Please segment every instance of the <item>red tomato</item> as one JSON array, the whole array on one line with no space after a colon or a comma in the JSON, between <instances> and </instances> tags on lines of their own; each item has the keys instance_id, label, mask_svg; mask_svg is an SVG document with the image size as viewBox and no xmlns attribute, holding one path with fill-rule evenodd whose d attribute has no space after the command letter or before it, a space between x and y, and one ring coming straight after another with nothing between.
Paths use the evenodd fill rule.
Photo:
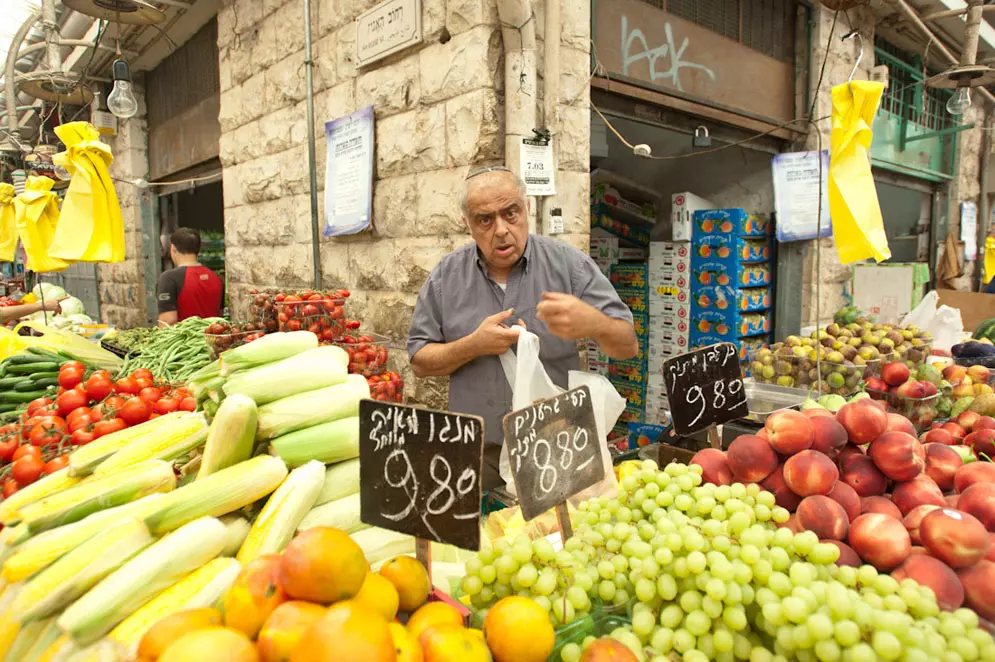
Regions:
<instances>
[{"instance_id":1,"label":"red tomato","mask_svg":"<svg viewBox=\"0 0 995 662\"><path fill-rule=\"evenodd\" d=\"M180 401L173 397L163 397L154 404L154 411L160 414L166 414L175 411L179 408L179 403Z\"/></svg>"},{"instance_id":2,"label":"red tomato","mask_svg":"<svg viewBox=\"0 0 995 662\"><path fill-rule=\"evenodd\" d=\"M58 425L55 418L52 419L46 419L33 427L29 435L29 440L32 445L40 447L58 443L64 438L65 423Z\"/></svg>"},{"instance_id":3,"label":"red tomato","mask_svg":"<svg viewBox=\"0 0 995 662\"><path fill-rule=\"evenodd\" d=\"M19 439L15 436L11 436L0 441L0 459L4 462L10 462L12 459L15 452L19 446Z\"/></svg>"},{"instance_id":4,"label":"red tomato","mask_svg":"<svg viewBox=\"0 0 995 662\"><path fill-rule=\"evenodd\" d=\"M99 420L94 418L91 414L85 414L75 418L71 422L67 420L67 425L69 432L75 432L78 430L86 428Z\"/></svg>"},{"instance_id":5,"label":"red tomato","mask_svg":"<svg viewBox=\"0 0 995 662\"><path fill-rule=\"evenodd\" d=\"M141 390L137 385L135 380L129 377L119 379L115 384L114 389L117 394L127 394L131 395L136 394Z\"/></svg>"},{"instance_id":6,"label":"red tomato","mask_svg":"<svg viewBox=\"0 0 995 662\"><path fill-rule=\"evenodd\" d=\"M72 412L66 416L66 420L67 424L71 426L77 420L85 416L89 417L92 413L92 409L84 406L76 409Z\"/></svg>"},{"instance_id":7,"label":"red tomato","mask_svg":"<svg viewBox=\"0 0 995 662\"><path fill-rule=\"evenodd\" d=\"M96 376L108 379L113 381L111 374L106 370L97 370L92 373L92 376Z\"/></svg>"},{"instance_id":8,"label":"red tomato","mask_svg":"<svg viewBox=\"0 0 995 662\"><path fill-rule=\"evenodd\" d=\"M300 331L302 327L301 321L296 319L292 319L287 322L287 331Z\"/></svg>"},{"instance_id":9,"label":"red tomato","mask_svg":"<svg viewBox=\"0 0 995 662\"><path fill-rule=\"evenodd\" d=\"M18 423L10 423L1 427L0 428L0 436L8 435L17 433L20 429Z\"/></svg>"},{"instance_id":10,"label":"red tomato","mask_svg":"<svg viewBox=\"0 0 995 662\"><path fill-rule=\"evenodd\" d=\"M303 306L302 311L302 315L307 317L314 316L319 314L318 308L313 304L308 304Z\"/></svg>"},{"instance_id":11,"label":"red tomato","mask_svg":"<svg viewBox=\"0 0 995 662\"><path fill-rule=\"evenodd\" d=\"M99 438L126 428L127 426L124 420L120 418L111 418L111 419L100 421L93 425L93 432L94 438Z\"/></svg>"},{"instance_id":12,"label":"red tomato","mask_svg":"<svg viewBox=\"0 0 995 662\"><path fill-rule=\"evenodd\" d=\"M98 401L103 400L109 396L113 389L113 384L109 377L95 373L86 380L85 385L86 392L90 399Z\"/></svg>"},{"instance_id":13,"label":"red tomato","mask_svg":"<svg viewBox=\"0 0 995 662\"><path fill-rule=\"evenodd\" d=\"M40 457L28 456L15 461L11 470L11 475L21 488L31 484L41 475L44 465Z\"/></svg>"},{"instance_id":14,"label":"red tomato","mask_svg":"<svg viewBox=\"0 0 995 662\"><path fill-rule=\"evenodd\" d=\"M95 437L93 432L85 428L81 428L74 431L71 436L71 443L76 446L80 446L85 445L93 441Z\"/></svg>"},{"instance_id":15,"label":"red tomato","mask_svg":"<svg viewBox=\"0 0 995 662\"><path fill-rule=\"evenodd\" d=\"M112 413L118 410L122 407L124 403L124 399L122 397L114 395L107 398L106 399L103 404L105 409L109 412Z\"/></svg>"},{"instance_id":16,"label":"red tomato","mask_svg":"<svg viewBox=\"0 0 995 662\"><path fill-rule=\"evenodd\" d=\"M140 379L146 379L151 380L153 379L153 375L151 371L147 369L143 368L139 368L134 371L131 375L132 378L137 380Z\"/></svg>"},{"instance_id":17,"label":"red tomato","mask_svg":"<svg viewBox=\"0 0 995 662\"><path fill-rule=\"evenodd\" d=\"M148 420L149 415L152 413L152 403L149 402L139 397L134 397L127 400L118 412L118 416L129 426L137 425Z\"/></svg>"},{"instance_id":18,"label":"red tomato","mask_svg":"<svg viewBox=\"0 0 995 662\"><path fill-rule=\"evenodd\" d=\"M73 389L82 382L84 373L83 370L69 367L60 370L58 381L60 387L66 389Z\"/></svg>"},{"instance_id":19,"label":"red tomato","mask_svg":"<svg viewBox=\"0 0 995 662\"><path fill-rule=\"evenodd\" d=\"M27 413L29 416L33 415L34 411L41 408L52 404L52 400L48 398L39 398L30 402L27 407Z\"/></svg>"},{"instance_id":20,"label":"red tomato","mask_svg":"<svg viewBox=\"0 0 995 662\"><path fill-rule=\"evenodd\" d=\"M17 482L12 478L8 478L4 480L2 490L2 495L4 499L9 498L13 494L17 492L19 488Z\"/></svg>"},{"instance_id":21,"label":"red tomato","mask_svg":"<svg viewBox=\"0 0 995 662\"><path fill-rule=\"evenodd\" d=\"M15 462L19 459L25 456L34 456L41 459L41 452L39 448L30 444L26 444L18 447L18 448L14 453L11 460Z\"/></svg>"},{"instance_id":22,"label":"red tomato","mask_svg":"<svg viewBox=\"0 0 995 662\"><path fill-rule=\"evenodd\" d=\"M61 455L51 460L44 464L43 470L46 475L51 474L69 465L69 460L68 455Z\"/></svg>"},{"instance_id":23,"label":"red tomato","mask_svg":"<svg viewBox=\"0 0 995 662\"><path fill-rule=\"evenodd\" d=\"M107 413L103 404L97 404L91 408L91 412L90 415L93 421L95 422L103 419Z\"/></svg>"},{"instance_id":24,"label":"red tomato","mask_svg":"<svg viewBox=\"0 0 995 662\"><path fill-rule=\"evenodd\" d=\"M158 387L151 386L141 389L139 396L141 399L153 404L162 397L162 392Z\"/></svg>"},{"instance_id":25,"label":"red tomato","mask_svg":"<svg viewBox=\"0 0 995 662\"><path fill-rule=\"evenodd\" d=\"M171 394L175 398L180 400L184 398L189 397L192 395L190 391L185 388L181 387L173 390Z\"/></svg>"},{"instance_id":26,"label":"red tomato","mask_svg":"<svg viewBox=\"0 0 995 662\"><path fill-rule=\"evenodd\" d=\"M136 385L139 389L139 391L154 386L154 381L150 378L141 377L139 378L134 378Z\"/></svg>"},{"instance_id":27,"label":"red tomato","mask_svg":"<svg viewBox=\"0 0 995 662\"><path fill-rule=\"evenodd\" d=\"M196 410L196 399L191 396L183 397L179 402L179 409L183 411L187 411L192 412Z\"/></svg>"},{"instance_id":28,"label":"red tomato","mask_svg":"<svg viewBox=\"0 0 995 662\"><path fill-rule=\"evenodd\" d=\"M53 404L39 409L34 412L33 417L36 418L42 418L59 417L59 412L58 407L53 402Z\"/></svg>"},{"instance_id":29,"label":"red tomato","mask_svg":"<svg viewBox=\"0 0 995 662\"><path fill-rule=\"evenodd\" d=\"M85 367L84 364L78 361L68 361L60 366L60 370L72 369L76 369L81 371L85 371Z\"/></svg>"},{"instance_id":30,"label":"red tomato","mask_svg":"<svg viewBox=\"0 0 995 662\"><path fill-rule=\"evenodd\" d=\"M68 416L76 410L81 408L85 408L89 401L87 395L74 389L66 391L57 397L55 403L58 408L58 413L62 416Z\"/></svg>"}]
</instances>

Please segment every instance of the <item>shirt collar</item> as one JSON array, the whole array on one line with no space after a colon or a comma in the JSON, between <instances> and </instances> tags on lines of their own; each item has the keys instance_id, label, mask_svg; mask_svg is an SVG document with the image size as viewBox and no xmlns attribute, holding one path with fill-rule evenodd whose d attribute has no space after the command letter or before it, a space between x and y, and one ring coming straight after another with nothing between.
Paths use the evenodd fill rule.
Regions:
<instances>
[{"instance_id":1,"label":"shirt collar","mask_svg":"<svg viewBox=\"0 0 995 662\"><path fill-rule=\"evenodd\" d=\"M529 264L532 260L534 242L530 234L527 241L526 247L519 262L522 266L524 271L528 271ZM486 276L488 273L487 266L479 249L475 246L475 253L476 263Z\"/></svg>"}]
</instances>

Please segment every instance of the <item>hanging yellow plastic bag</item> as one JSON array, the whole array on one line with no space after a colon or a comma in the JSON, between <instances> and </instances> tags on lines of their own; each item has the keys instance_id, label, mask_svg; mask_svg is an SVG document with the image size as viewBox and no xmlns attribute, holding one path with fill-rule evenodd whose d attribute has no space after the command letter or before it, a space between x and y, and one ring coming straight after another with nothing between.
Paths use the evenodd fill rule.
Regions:
<instances>
[{"instance_id":1,"label":"hanging yellow plastic bag","mask_svg":"<svg viewBox=\"0 0 995 662\"><path fill-rule=\"evenodd\" d=\"M59 218L59 209L57 197L51 190L54 183L50 178L42 176L29 176L25 185L25 191L14 199L16 221L18 234L27 256L26 269L37 272L61 271L70 266L64 260L50 256L49 251Z\"/></svg>"},{"instance_id":2,"label":"hanging yellow plastic bag","mask_svg":"<svg viewBox=\"0 0 995 662\"><path fill-rule=\"evenodd\" d=\"M832 88L832 114L831 155L829 175L829 202L835 240L841 263L848 264L870 258L880 262L891 257L875 185L867 152L873 139L872 125L884 88L882 83L868 81L855 81Z\"/></svg>"},{"instance_id":3,"label":"hanging yellow plastic bag","mask_svg":"<svg viewBox=\"0 0 995 662\"><path fill-rule=\"evenodd\" d=\"M985 247L983 267L983 278L985 284L989 283L995 275L995 237L987 236L985 243Z\"/></svg>"},{"instance_id":4,"label":"hanging yellow plastic bag","mask_svg":"<svg viewBox=\"0 0 995 662\"><path fill-rule=\"evenodd\" d=\"M72 262L119 262L125 259L124 229L119 202L108 169L113 159L109 146L99 141L99 131L88 122L73 122L55 127L55 132L68 149L54 156L54 162L68 170L72 178L64 200L60 220L50 250L50 255Z\"/></svg>"},{"instance_id":5,"label":"hanging yellow plastic bag","mask_svg":"<svg viewBox=\"0 0 995 662\"><path fill-rule=\"evenodd\" d=\"M17 243L17 231L14 204L15 189L12 185L0 182L0 261L13 262Z\"/></svg>"}]
</instances>

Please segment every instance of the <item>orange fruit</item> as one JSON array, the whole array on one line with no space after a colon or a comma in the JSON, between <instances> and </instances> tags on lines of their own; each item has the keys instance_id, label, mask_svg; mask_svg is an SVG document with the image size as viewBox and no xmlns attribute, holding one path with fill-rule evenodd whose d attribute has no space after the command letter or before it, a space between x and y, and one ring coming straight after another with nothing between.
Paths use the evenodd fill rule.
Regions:
<instances>
[{"instance_id":1,"label":"orange fruit","mask_svg":"<svg viewBox=\"0 0 995 662\"><path fill-rule=\"evenodd\" d=\"M396 622L391 622L388 626L394 645L397 658L397 662L424 662L423 652L421 646L416 638L412 636L408 630L402 625Z\"/></svg>"},{"instance_id":2,"label":"orange fruit","mask_svg":"<svg viewBox=\"0 0 995 662\"><path fill-rule=\"evenodd\" d=\"M155 662L171 644L184 635L190 632L206 628L220 626L222 622L221 614L214 608L203 608L183 611L168 615L160 619L142 636L137 649L137 662Z\"/></svg>"},{"instance_id":3,"label":"orange fruit","mask_svg":"<svg viewBox=\"0 0 995 662\"><path fill-rule=\"evenodd\" d=\"M210 627L190 632L176 639L163 653L159 658L159 662L189 662L193 660L210 660L214 662L258 662L259 658L256 649L246 635L240 631L223 627Z\"/></svg>"},{"instance_id":4,"label":"orange fruit","mask_svg":"<svg viewBox=\"0 0 995 662\"><path fill-rule=\"evenodd\" d=\"M397 590L389 580L378 574L369 572L359 592L354 599L381 614L386 620L391 621L396 617L399 606L399 596Z\"/></svg>"},{"instance_id":5,"label":"orange fruit","mask_svg":"<svg viewBox=\"0 0 995 662\"><path fill-rule=\"evenodd\" d=\"M510 596L499 600L488 612L483 623L483 631L486 642L497 662L544 662L552 652L555 642L555 633L547 612L531 599L519 596Z\"/></svg>"},{"instance_id":6,"label":"orange fruit","mask_svg":"<svg viewBox=\"0 0 995 662\"><path fill-rule=\"evenodd\" d=\"M283 552L279 575L280 584L289 596L295 599L325 604L353 598L360 590L369 571L369 567L362 550L356 542L345 532L331 527L314 527L297 535Z\"/></svg>"},{"instance_id":7,"label":"orange fruit","mask_svg":"<svg viewBox=\"0 0 995 662\"><path fill-rule=\"evenodd\" d=\"M378 614L367 607L352 600L345 600L331 606L323 617L306 630L291 654L290 662L337 662L341 661L370 662L397 662L397 655L387 622Z\"/></svg>"},{"instance_id":8,"label":"orange fruit","mask_svg":"<svg viewBox=\"0 0 995 662\"><path fill-rule=\"evenodd\" d=\"M463 626L463 616L455 607L444 602L428 602L412 614L407 624L408 630L416 640L427 630L434 627L449 624Z\"/></svg>"},{"instance_id":9,"label":"orange fruit","mask_svg":"<svg viewBox=\"0 0 995 662\"><path fill-rule=\"evenodd\" d=\"M426 631L419 639L424 653L424 662L491 662L492 658L487 646L481 637L474 634L475 630L469 630L461 626L453 625L442 625Z\"/></svg>"},{"instance_id":10,"label":"orange fruit","mask_svg":"<svg viewBox=\"0 0 995 662\"><path fill-rule=\"evenodd\" d=\"M324 606L302 601L288 601L276 608L267 620L260 631L257 643L257 648L261 662L285 662L289 660L294 648L308 628L325 616L327 610Z\"/></svg>"},{"instance_id":11,"label":"orange fruit","mask_svg":"<svg viewBox=\"0 0 995 662\"><path fill-rule=\"evenodd\" d=\"M399 596L399 610L411 612L425 604L431 590L431 586L428 574L424 566L417 559L407 556L399 556L387 561L379 570L379 574L393 584Z\"/></svg>"},{"instance_id":12,"label":"orange fruit","mask_svg":"<svg viewBox=\"0 0 995 662\"><path fill-rule=\"evenodd\" d=\"M264 555L246 564L233 585L225 597L222 610L225 626L242 631L249 639L254 639L265 621L277 607L288 599L278 579L281 557L277 555Z\"/></svg>"}]
</instances>

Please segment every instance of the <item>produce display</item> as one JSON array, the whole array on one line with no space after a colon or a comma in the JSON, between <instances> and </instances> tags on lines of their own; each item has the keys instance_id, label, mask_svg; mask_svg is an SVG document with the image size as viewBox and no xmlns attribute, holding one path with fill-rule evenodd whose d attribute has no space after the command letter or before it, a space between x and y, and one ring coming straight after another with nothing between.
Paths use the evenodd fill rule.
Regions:
<instances>
[{"instance_id":1,"label":"produce display","mask_svg":"<svg viewBox=\"0 0 995 662\"><path fill-rule=\"evenodd\" d=\"M952 391L951 385L943 379L941 371L930 365L922 365L913 372L906 363L898 361L883 364L880 369L880 376L872 376L865 379L864 384L867 392L873 399L883 401L887 404L888 410L900 414L911 421L917 433L929 427L936 418L940 409L946 408L946 413L949 413L949 399L941 405L938 401L945 396L939 389L946 388Z\"/></svg>"},{"instance_id":2,"label":"produce display","mask_svg":"<svg viewBox=\"0 0 995 662\"><path fill-rule=\"evenodd\" d=\"M384 374L375 375L368 377L368 382L372 399L388 402L394 402L399 403L403 402L404 383L402 378L395 372L391 371Z\"/></svg>"},{"instance_id":3,"label":"produce display","mask_svg":"<svg viewBox=\"0 0 995 662\"><path fill-rule=\"evenodd\" d=\"M258 339L265 335L264 325L260 323L250 322L235 324L225 321L211 323L204 331L205 340L211 351L210 358L214 361L224 351L240 346Z\"/></svg>"},{"instance_id":4,"label":"produce display","mask_svg":"<svg viewBox=\"0 0 995 662\"><path fill-rule=\"evenodd\" d=\"M322 342L328 342L341 336L346 329L344 322L344 301L349 298L350 292L344 289L321 291L311 289L298 291L271 288L263 290L251 289L249 293L251 299L249 310L254 322L262 323L266 332L303 330L318 331Z\"/></svg>"},{"instance_id":5,"label":"produce display","mask_svg":"<svg viewBox=\"0 0 995 662\"><path fill-rule=\"evenodd\" d=\"M144 338L139 346L134 348L136 354L129 356L121 370L123 374L139 368L150 370L158 377L170 383L181 383L186 381L198 370L212 361L211 349L205 338L205 331L213 324L227 323L223 318L208 318L190 317L172 326L154 329L151 333L143 334Z\"/></svg>"},{"instance_id":6,"label":"produce display","mask_svg":"<svg viewBox=\"0 0 995 662\"><path fill-rule=\"evenodd\" d=\"M85 314L84 306L81 300L68 294L63 288L44 282L40 282L32 288L31 293L36 301L46 301L61 300L59 313L48 311L39 311L28 316L24 319L37 321L58 329L77 331L81 326L93 324L94 320Z\"/></svg>"},{"instance_id":7,"label":"produce display","mask_svg":"<svg viewBox=\"0 0 995 662\"><path fill-rule=\"evenodd\" d=\"M345 334L332 343L342 348L349 356L349 363L348 368L350 373L362 375L368 377L381 374L384 370L387 362L388 351L387 347L388 341L387 337L376 335L353 335Z\"/></svg>"}]
</instances>

